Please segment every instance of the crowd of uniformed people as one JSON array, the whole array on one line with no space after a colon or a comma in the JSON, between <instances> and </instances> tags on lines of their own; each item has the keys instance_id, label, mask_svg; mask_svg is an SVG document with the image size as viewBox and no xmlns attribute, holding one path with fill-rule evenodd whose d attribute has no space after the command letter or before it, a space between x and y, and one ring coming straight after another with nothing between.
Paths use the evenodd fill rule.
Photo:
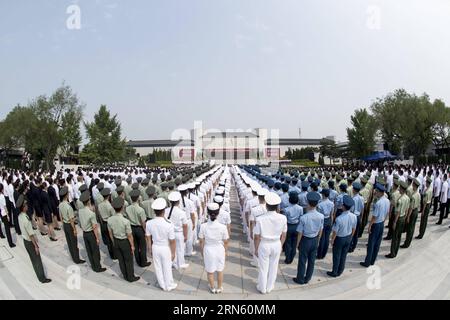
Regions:
<instances>
[{"instance_id":1,"label":"crowd of uniformed people","mask_svg":"<svg viewBox=\"0 0 450 320\"><path fill-rule=\"evenodd\" d=\"M301 285L308 283L313 277L315 261L324 259L331 250L332 262L327 276L340 277L345 269L347 255L355 250L362 235L368 233L366 256L360 265L366 268L375 264L382 240L391 241L390 252L386 257L395 259L400 248L409 248L415 235L417 221L420 225L416 239L423 239L429 218L439 212L438 224L442 224L449 211L450 183L445 166L408 167L396 166L345 168L287 169L273 172L257 166L202 166L163 168L92 168L46 172L27 172L3 169L0 179L0 209L1 217L0 238L6 238L10 247L15 247L10 230L21 236L38 280L43 283L50 282L42 264L37 233L48 237L49 241L59 241L58 236L64 235L70 257L75 264L87 263L79 256L78 235L82 236L89 264L94 272L104 272L100 257L100 241L104 244L112 260L118 260L121 273L126 281L133 282L141 279L134 273L134 264L146 269L152 262L160 289L171 291L178 286L173 280L172 269L190 268L184 257L197 255L196 248L202 255L211 293L223 293L223 275L231 231L231 187L235 186L240 206L240 215L244 238L249 244L250 263L258 269L257 289L262 293L270 293L274 288L280 257L284 254L284 264L291 264L298 255L297 275L292 281Z\"/></svg>"}]
</instances>

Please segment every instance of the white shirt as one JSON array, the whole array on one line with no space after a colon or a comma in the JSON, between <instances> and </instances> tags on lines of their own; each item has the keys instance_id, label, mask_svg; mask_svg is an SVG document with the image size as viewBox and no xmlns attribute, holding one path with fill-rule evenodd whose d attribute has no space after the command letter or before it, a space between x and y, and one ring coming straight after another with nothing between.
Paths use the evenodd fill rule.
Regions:
<instances>
[{"instance_id":1,"label":"white shirt","mask_svg":"<svg viewBox=\"0 0 450 320\"><path fill-rule=\"evenodd\" d=\"M267 211L265 205L263 205L259 204L259 205L252 208L251 211L249 218L249 221L256 221L256 219L262 215L264 215Z\"/></svg>"},{"instance_id":2,"label":"white shirt","mask_svg":"<svg viewBox=\"0 0 450 320\"><path fill-rule=\"evenodd\" d=\"M169 215L171 208L172 207L166 208L165 215L165 217L170 220L172 223L174 227L175 232L182 232L183 230L183 225L187 224L186 214L185 214L184 210L183 210L177 206L173 208L173 210L170 219L169 219Z\"/></svg>"},{"instance_id":3,"label":"white shirt","mask_svg":"<svg viewBox=\"0 0 450 320\"><path fill-rule=\"evenodd\" d=\"M6 204L6 200L4 194L0 194L0 204L1 216L3 217L7 215Z\"/></svg>"},{"instance_id":4,"label":"white shirt","mask_svg":"<svg viewBox=\"0 0 450 320\"><path fill-rule=\"evenodd\" d=\"M175 240L175 229L173 224L169 221L162 217L157 217L153 219L146 222L146 236L151 236L152 238L153 245L162 246L169 246L169 240Z\"/></svg>"},{"instance_id":5,"label":"white shirt","mask_svg":"<svg viewBox=\"0 0 450 320\"><path fill-rule=\"evenodd\" d=\"M254 235L260 235L262 240L269 240L271 241L276 240L280 240L282 234L287 232L287 217L274 211L271 211L259 217L256 221L256 226L254 230Z\"/></svg>"},{"instance_id":6,"label":"white shirt","mask_svg":"<svg viewBox=\"0 0 450 320\"><path fill-rule=\"evenodd\" d=\"M224 225L228 225L231 224L231 220L230 213L225 210L221 208L217 217L217 221L222 224Z\"/></svg>"},{"instance_id":7,"label":"white shirt","mask_svg":"<svg viewBox=\"0 0 450 320\"><path fill-rule=\"evenodd\" d=\"M437 176L434 182L434 197L439 197L441 190L441 180L439 176Z\"/></svg>"},{"instance_id":8,"label":"white shirt","mask_svg":"<svg viewBox=\"0 0 450 320\"><path fill-rule=\"evenodd\" d=\"M212 246L223 245L223 241L227 240L229 237L227 227L216 220L212 221L209 221L201 225L198 237L205 240L205 246Z\"/></svg>"}]
</instances>

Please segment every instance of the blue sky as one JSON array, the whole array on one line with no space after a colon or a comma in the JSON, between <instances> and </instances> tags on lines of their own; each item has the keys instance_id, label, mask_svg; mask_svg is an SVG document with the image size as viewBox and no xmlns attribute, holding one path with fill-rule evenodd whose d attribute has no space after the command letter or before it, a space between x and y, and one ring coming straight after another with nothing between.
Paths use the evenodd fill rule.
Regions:
<instances>
[{"instance_id":1,"label":"blue sky","mask_svg":"<svg viewBox=\"0 0 450 320\"><path fill-rule=\"evenodd\" d=\"M262 127L280 129L281 137L296 137L300 126L304 138L316 138L334 134L340 140L345 140L353 109L369 106L374 99L400 87L419 94L426 92L433 98L440 98L450 105L450 1L444 0L169 0L162 1L144 0L84 0L74 1L52 0L0 0L0 119L17 103L23 104L40 94L49 94L65 80L86 104L85 120L91 121L100 104L105 104L121 119L124 135L130 139L167 139L175 128L191 128L195 120L202 120L205 127L224 129ZM81 8L81 30L68 30L66 7L75 3Z\"/></svg>"}]
</instances>

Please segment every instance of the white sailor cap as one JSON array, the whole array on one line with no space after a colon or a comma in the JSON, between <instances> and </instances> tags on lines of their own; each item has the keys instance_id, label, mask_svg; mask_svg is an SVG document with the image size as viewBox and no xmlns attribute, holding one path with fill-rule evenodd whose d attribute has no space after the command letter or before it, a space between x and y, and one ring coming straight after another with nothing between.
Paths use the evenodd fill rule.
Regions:
<instances>
[{"instance_id":1,"label":"white sailor cap","mask_svg":"<svg viewBox=\"0 0 450 320\"><path fill-rule=\"evenodd\" d=\"M187 185L188 189L195 189L196 185L195 183L190 183Z\"/></svg>"},{"instance_id":2,"label":"white sailor cap","mask_svg":"<svg viewBox=\"0 0 450 320\"><path fill-rule=\"evenodd\" d=\"M209 210L214 211L219 210L220 207L219 206L217 203L208 203L207 208Z\"/></svg>"},{"instance_id":3,"label":"white sailor cap","mask_svg":"<svg viewBox=\"0 0 450 320\"><path fill-rule=\"evenodd\" d=\"M278 205L281 203L281 199L276 193L270 192L265 195L265 200L266 204L271 205L273 206Z\"/></svg>"},{"instance_id":4,"label":"white sailor cap","mask_svg":"<svg viewBox=\"0 0 450 320\"><path fill-rule=\"evenodd\" d=\"M162 210L166 208L167 204L165 199L163 198L158 198L152 203L151 208L154 210Z\"/></svg>"},{"instance_id":5,"label":"white sailor cap","mask_svg":"<svg viewBox=\"0 0 450 320\"><path fill-rule=\"evenodd\" d=\"M223 195L224 194L224 190L222 189L217 189L215 193L218 195Z\"/></svg>"},{"instance_id":6,"label":"white sailor cap","mask_svg":"<svg viewBox=\"0 0 450 320\"><path fill-rule=\"evenodd\" d=\"M214 202L219 203L223 203L224 199L222 196L215 196L214 198Z\"/></svg>"},{"instance_id":7,"label":"white sailor cap","mask_svg":"<svg viewBox=\"0 0 450 320\"><path fill-rule=\"evenodd\" d=\"M181 200L181 194L179 192L175 191L173 192L171 192L168 196L168 200L171 201L176 202Z\"/></svg>"},{"instance_id":8,"label":"white sailor cap","mask_svg":"<svg viewBox=\"0 0 450 320\"><path fill-rule=\"evenodd\" d=\"M184 191L186 191L188 188L188 186L184 184L182 184L178 186L177 190L181 192Z\"/></svg>"},{"instance_id":9,"label":"white sailor cap","mask_svg":"<svg viewBox=\"0 0 450 320\"><path fill-rule=\"evenodd\" d=\"M254 183L252 183L251 186L251 188L253 192L257 192L260 188L260 186L258 184Z\"/></svg>"},{"instance_id":10,"label":"white sailor cap","mask_svg":"<svg viewBox=\"0 0 450 320\"><path fill-rule=\"evenodd\" d=\"M260 196L265 196L268 192L268 190L263 188L260 188L257 193L259 197Z\"/></svg>"}]
</instances>

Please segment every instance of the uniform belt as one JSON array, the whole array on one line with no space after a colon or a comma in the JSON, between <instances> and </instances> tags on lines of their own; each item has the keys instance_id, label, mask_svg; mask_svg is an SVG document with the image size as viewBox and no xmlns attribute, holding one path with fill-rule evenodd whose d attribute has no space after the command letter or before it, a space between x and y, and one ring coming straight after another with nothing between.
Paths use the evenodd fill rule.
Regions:
<instances>
[{"instance_id":1,"label":"uniform belt","mask_svg":"<svg viewBox=\"0 0 450 320\"><path fill-rule=\"evenodd\" d=\"M131 225L132 228L142 228L142 226L138 225Z\"/></svg>"},{"instance_id":2,"label":"uniform belt","mask_svg":"<svg viewBox=\"0 0 450 320\"><path fill-rule=\"evenodd\" d=\"M298 225L299 222L294 222L296 223L288 223L288 225Z\"/></svg>"},{"instance_id":3,"label":"uniform belt","mask_svg":"<svg viewBox=\"0 0 450 320\"><path fill-rule=\"evenodd\" d=\"M86 234L87 233L93 233L93 229L92 231L84 231L82 232Z\"/></svg>"},{"instance_id":4,"label":"uniform belt","mask_svg":"<svg viewBox=\"0 0 450 320\"><path fill-rule=\"evenodd\" d=\"M128 239L127 238L123 239L119 239L115 237L114 236L114 240L121 241L128 241Z\"/></svg>"},{"instance_id":5,"label":"uniform belt","mask_svg":"<svg viewBox=\"0 0 450 320\"><path fill-rule=\"evenodd\" d=\"M319 236L317 235L313 237L309 237L305 235L302 236L310 240L313 239L315 239Z\"/></svg>"}]
</instances>

